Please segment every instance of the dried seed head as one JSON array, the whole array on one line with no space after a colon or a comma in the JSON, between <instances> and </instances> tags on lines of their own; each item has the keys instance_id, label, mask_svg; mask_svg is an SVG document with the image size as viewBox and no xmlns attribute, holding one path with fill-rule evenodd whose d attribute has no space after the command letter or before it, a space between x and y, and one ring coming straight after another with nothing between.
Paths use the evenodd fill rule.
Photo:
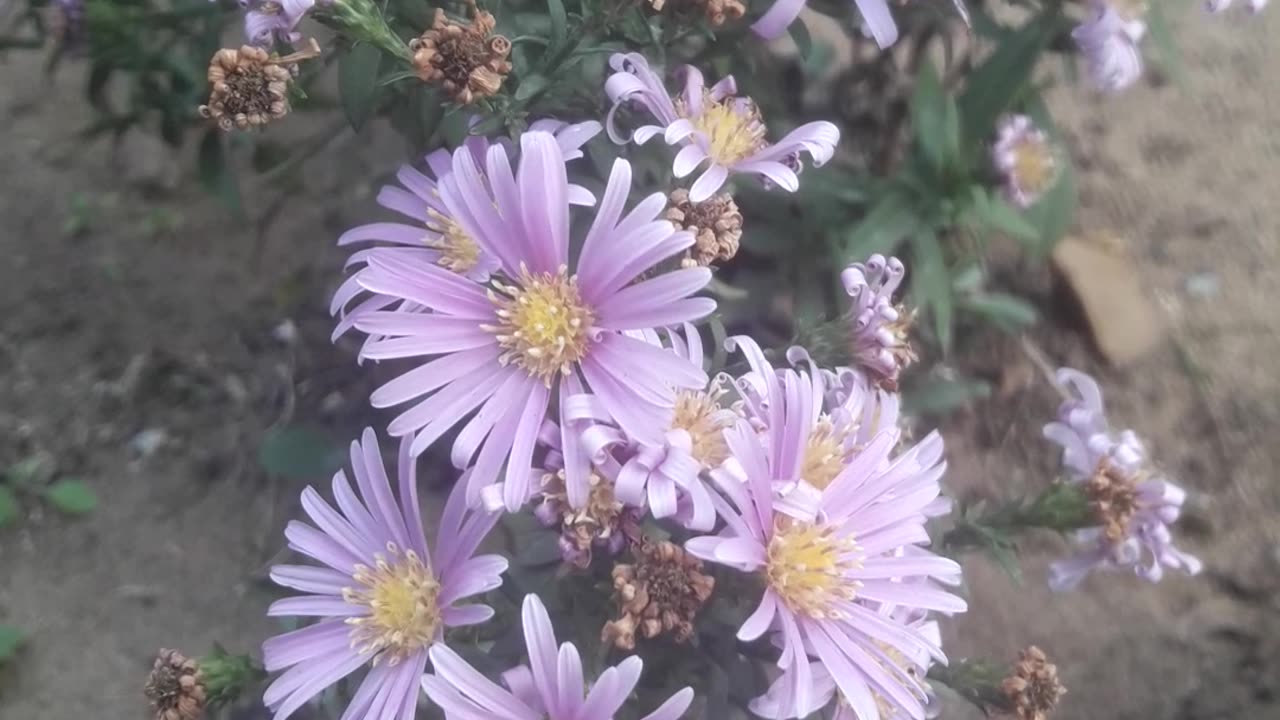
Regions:
<instances>
[{"instance_id":1,"label":"dried seed head","mask_svg":"<svg viewBox=\"0 0 1280 720\"><path fill-rule=\"evenodd\" d=\"M296 71L296 62L313 58L320 54L319 44L311 38L306 49L284 57L272 55L262 48L246 45L238 49L224 48L215 53L210 62L207 75L211 90L208 103L199 107L200 114L216 123L224 131L261 127L288 114L290 109L287 93Z\"/></svg>"},{"instance_id":2,"label":"dried seed head","mask_svg":"<svg viewBox=\"0 0 1280 720\"><path fill-rule=\"evenodd\" d=\"M687 252L682 261L683 268L707 266L733 258L738 249L742 232L742 216L735 202L728 193L719 193L699 203L690 202L688 190L676 189L669 196L669 205L664 217L679 228L694 233L695 243Z\"/></svg>"},{"instance_id":3,"label":"dried seed head","mask_svg":"<svg viewBox=\"0 0 1280 720\"><path fill-rule=\"evenodd\" d=\"M607 622L602 631L602 640L624 650L634 649L637 632L647 640L668 632L678 644L685 642L693 635L693 620L710 596L714 588L714 578L701 572L703 563L674 544L666 541L654 543L646 538L633 548L634 564L617 564L612 571L614 595L621 617Z\"/></svg>"},{"instance_id":4,"label":"dried seed head","mask_svg":"<svg viewBox=\"0 0 1280 720\"><path fill-rule=\"evenodd\" d=\"M1055 665L1048 662L1045 654L1037 646L1030 646L1020 652L1018 661L1014 664L1011 674L1003 680L1001 688L1018 720L1046 720L1066 691L1058 679Z\"/></svg>"},{"instance_id":5,"label":"dried seed head","mask_svg":"<svg viewBox=\"0 0 1280 720\"><path fill-rule=\"evenodd\" d=\"M625 548L628 535L634 534L640 515L639 509L624 506L614 495L613 482L592 471L589 479L590 489L587 503L580 509L573 508L568 501L565 485L565 474L563 470L554 473L548 473L542 476L540 498L534 514L547 526L560 525L560 549L563 560L574 567L585 568L590 565L594 549L603 548L611 555L616 555Z\"/></svg>"},{"instance_id":6,"label":"dried seed head","mask_svg":"<svg viewBox=\"0 0 1280 720\"><path fill-rule=\"evenodd\" d=\"M156 720L200 720L203 716L206 703L206 686L198 663L175 650L160 649L144 689L145 694L154 708Z\"/></svg>"},{"instance_id":7,"label":"dried seed head","mask_svg":"<svg viewBox=\"0 0 1280 720\"><path fill-rule=\"evenodd\" d=\"M1127 473L1104 458L1097 470L1085 483L1085 491L1093 514L1103 528L1104 534L1108 541L1115 543L1123 541L1128 535L1130 521L1138 510L1136 480L1131 474Z\"/></svg>"},{"instance_id":8,"label":"dried seed head","mask_svg":"<svg viewBox=\"0 0 1280 720\"><path fill-rule=\"evenodd\" d=\"M691 16L700 15L713 27L722 26L727 20L736 20L742 18L746 12L745 4L739 0L670 0L647 0L648 4L653 11L659 13L668 7L673 8L673 14L692 20Z\"/></svg>"},{"instance_id":9,"label":"dried seed head","mask_svg":"<svg viewBox=\"0 0 1280 720\"><path fill-rule=\"evenodd\" d=\"M465 23L448 20L441 9L436 10L432 26L419 37L410 42L415 70L424 82L439 85L459 104L467 105L478 99L495 95L512 66L507 58L511 50L511 42L503 36L491 34L496 25L496 19L490 12L478 10L473 0L467 0L472 19Z\"/></svg>"}]
</instances>

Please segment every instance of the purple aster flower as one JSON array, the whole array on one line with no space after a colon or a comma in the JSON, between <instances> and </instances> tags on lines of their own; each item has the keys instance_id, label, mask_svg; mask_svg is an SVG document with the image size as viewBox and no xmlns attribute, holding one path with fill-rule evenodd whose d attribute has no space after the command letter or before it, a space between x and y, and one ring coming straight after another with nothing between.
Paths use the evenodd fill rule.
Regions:
<instances>
[{"instance_id":1,"label":"purple aster flower","mask_svg":"<svg viewBox=\"0 0 1280 720\"><path fill-rule=\"evenodd\" d=\"M709 531L714 525L716 514L710 490L703 480L703 473L719 466L729 456L722 432L735 424L741 414L723 404L726 378L720 375L701 389L683 388L677 390L674 409L666 423L648 435L660 438L659 442L629 436L598 399L590 394L571 397L561 410L562 420L581 436L584 449L591 458L594 466L616 479L612 489L618 500L631 507L646 508L657 518L674 518L690 529ZM652 330L637 335L654 346L667 347L679 358L700 369L704 359L701 339L695 327L685 324L682 334L672 329L666 332L666 343Z\"/></svg>"},{"instance_id":2,"label":"purple aster flower","mask_svg":"<svg viewBox=\"0 0 1280 720\"><path fill-rule=\"evenodd\" d=\"M432 647L431 656L434 673L422 677L422 686L429 698L443 709L447 720L613 720L636 686L644 664L638 656L631 656L618 665L605 669L589 688L586 682L578 649L568 641L557 648L554 630L545 607L535 595L525 595L521 614L530 665L517 667L501 675L504 687L483 676L445 645ZM641 720L677 720L693 700L693 690L687 687L673 695L657 709L644 716Z\"/></svg>"},{"instance_id":3,"label":"purple aster flower","mask_svg":"<svg viewBox=\"0 0 1280 720\"><path fill-rule=\"evenodd\" d=\"M425 669L429 647L439 647L446 628L482 623L493 615L491 607L459 601L499 586L508 561L497 555L472 556L496 522L497 514L467 512L461 484L451 494L444 509L434 549L427 546L418 502L415 465L407 439L400 444L398 474L399 500L393 494L374 432L366 428L360 441L351 443L351 463L358 495L342 471L332 479L337 511L310 486L302 494L302 506L316 526L294 521L284 531L291 548L317 561L318 565L277 565L270 573L276 583L308 594L276 601L267 614L321 618L318 623L268 639L263 646L264 665L268 671L286 670L266 689L263 702L283 720L320 692L366 664L371 667L343 716L349 720L413 717L417 699L416 682Z\"/></svg>"},{"instance_id":4,"label":"purple aster flower","mask_svg":"<svg viewBox=\"0 0 1280 720\"><path fill-rule=\"evenodd\" d=\"M877 696L910 718L923 718L925 692L920 680L888 660L888 648L906 658L925 654L944 662L940 648L920 631L877 611L885 604L912 611L963 612L965 601L934 586L934 580L953 584L960 579L960 565L915 546L930 542L924 524L940 494L939 479L945 470L941 437L936 432L895 456L902 434L896 427L885 428L850 455L837 452L837 472L810 503L791 502L779 489L812 482L818 475L805 469L814 437L822 435L813 407L822 404L815 377L793 370L773 371L750 338L732 339L743 350L764 387L768 424L763 433L744 420L724 435L732 458L711 475L727 499L716 502L727 527L722 534L691 539L685 549L703 559L759 575L766 585L760 604L739 630L737 638L750 642L768 633L782 651L778 664L787 680L774 696L780 717L803 716L815 703L811 661L819 661L858 717L877 717Z\"/></svg>"},{"instance_id":5,"label":"purple aster flower","mask_svg":"<svg viewBox=\"0 0 1280 720\"><path fill-rule=\"evenodd\" d=\"M1062 461L1070 482L1082 484L1100 526L1079 531L1074 540L1080 552L1051 566L1050 586L1057 591L1074 588L1092 569L1127 569L1152 582L1160 581L1164 567L1180 569L1194 576L1203 566L1197 558L1174 548L1169 527L1178 519L1186 492L1154 471L1141 440L1129 429L1116 434L1109 432L1100 389L1090 376L1065 367L1056 373L1059 383L1070 390L1074 397L1061 405L1056 420L1045 425L1044 436L1063 447Z\"/></svg>"},{"instance_id":6,"label":"purple aster flower","mask_svg":"<svg viewBox=\"0 0 1280 720\"><path fill-rule=\"evenodd\" d=\"M1097 90L1112 93L1121 91L1133 85L1141 75L1143 64L1138 42L1145 33L1145 22L1138 18L1126 17L1109 5L1099 4L1094 7L1094 15L1071 32L1084 58L1090 82Z\"/></svg>"},{"instance_id":7,"label":"purple aster flower","mask_svg":"<svg viewBox=\"0 0 1280 720\"><path fill-rule=\"evenodd\" d=\"M893 303L893 294L898 288L905 274L905 268L897 258L874 254L864 263L853 263L842 272L841 280L852 301L848 314L851 325L851 352L857 368L866 374L873 383L890 391L896 391L901 371L917 359L909 343L909 330L915 314Z\"/></svg>"},{"instance_id":8,"label":"purple aster flower","mask_svg":"<svg viewBox=\"0 0 1280 720\"><path fill-rule=\"evenodd\" d=\"M880 48L886 48L895 43L898 38L898 28L890 12L887 0L853 0L862 17L864 29L876 42ZM750 27L756 34L765 39L773 39L782 35L805 7L807 0L778 0ZM960 0L956 0L958 7L963 7Z\"/></svg>"},{"instance_id":9,"label":"purple aster flower","mask_svg":"<svg viewBox=\"0 0 1280 720\"><path fill-rule=\"evenodd\" d=\"M415 249L411 256L433 259L440 266L477 282L487 282L499 265L496 257L485 252L453 216L440 197L437 181L452 170L451 151L441 149L426 155L427 174L409 165L401 166L397 174L399 184L383 186L377 197L378 204L410 219L415 223L381 222L357 226L343 233L338 242L339 246L371 241ZM330 311L340 319L333 333L334 341L354 327L356 318L362 313L391 307L407 311L426 309L408 298L366 293L354 274L342 284L332 299ZM602 130L599 122L571 124L546 119L533 122L529 129L554 133L565 162L582 157L581 147ZM469 136L464 143L477 165L482 165L492 142L483 136ZM584 205L594 204L594 197L583 187L570 185L570 203ZM348 268L366 263L369 255L388 251L382 246L355 252L346 263ZM501 138L496 141L509 152L513 152L509 139ZM352 307L356 297L363 298Z\"/></svg>"},{"instance_id":10,"label":"purple aster flower","mask_svg":"<svg viewBox=\"0 0 1280 720\"><path fill-rule=\"evenodd\" d=\"M1055 150L1046 133L1037 127L1029 117L1024 115L1010 115L1001 118L997 126L997 137L992 150L993 164L1004 180L1003 192L1009 202L1019 208L1028 208L1053 186L1059 175L1059 164Z\"/></svg>"},{"instance_id":11,"label":"purple aster flower","mask_svg":"<svg viewBox=\"0 0 1280 720\"><path fill-rule=\"evenodd\" d=\"M705 162L707 167L690 188L690 201L701 202L712 196L725 184L730 172L756 175L792 193L797 189L801 155L807 153L815 165L821 165L831 158L839 138L839 129L830 122L812 122L797 128L775 143L768 143L766 127L755 103L749 98L737 96L736 81L729 75L708 89L699 70L690 66L680 68L683 90L674 99L667 91L660 76L653 71L641 54L614 54L609 63L615 71L606 81L606 92L614 104L609 113L606 124L610 138L621 144L629 140L616 129L614 119L619 106L629 102L635 103L653 116L661 124L640 126L630 138L641 144L660 134L668 144L682 146L674 159L673 172L677 178L686 177Z\"/></svg>"},{"instance_id":12,"label":"purple aster flower","mask_svg":"<svg viewBox=\"0 0 1280 720\"><path fill-rule=\"evenodd\" d=\"M1223 12L1230 8L1233 4L1233 0L1206 0L1205 6L1208 11L1215 14ZM1249 12L1255 14L1259 13L1267 6L1267 0L1246 0L1246 6Z\"/></svg>"},{"instance_id":13,"label":"purple aster flower","mask_svg":"<svg viewBox=\"0 0 1280 720\"><path fill-rule=\"evenodd\" d=\"M488 286L439 267L431 250L400 248L368 255L356 281L368 292L412 302L431 312L395 308L360 313L355 328L375 338L360 352L363 359L418 358L420 365L374 391L371 401L378 408L414 402L388 425L392 436L414 435L412 451L417 456L451 428L463 423L452 449L452 461L458 468L472 466L467 499L472 507L480 504L484 487L495 482L505 462L502 502L510 509L520 508L531 495L531 461L553 394L559 406L589 389L628 434L655 442L674 409L677 389L706 387L703 370L626 332L687 322L711 313L714 300L690 297L710 280L709 269L682 269L639 280L651 267L688 249L694 238L660 219L666 197L658 192L623 214L632 183L629 163L616 161L597 212L576 259L569 259L570 193L562 150L549 132L525 132L517 172L501 144L488 148L483 169L466 147L452 153L452 171L437 182L445 212L499 265ZM568 499L575 508L588 500L588 460L565 426L561 430Z\"/></svg>"},{"instance_id":14,"label":"purple aster flower","mask_svg":"<svg viewBox=\"0 0 1280 720\"><path fill-rule=\"evenodd\" d=\"M302 35L296 30L297 26L316 4L316 0L240 0L241 7L246 10L244 21L245 37L251 45L269 46L276 40L282 43L291 44L298 42Z\"/></svg>"}]
</instances>

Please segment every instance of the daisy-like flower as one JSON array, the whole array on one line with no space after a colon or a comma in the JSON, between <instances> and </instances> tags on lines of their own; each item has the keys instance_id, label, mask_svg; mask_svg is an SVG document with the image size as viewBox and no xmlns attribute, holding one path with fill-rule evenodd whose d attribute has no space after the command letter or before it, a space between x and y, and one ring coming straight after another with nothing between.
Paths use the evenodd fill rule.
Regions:
<instances>
[{"instance_id":1,"label":"daisy-like flower","mask_svg":"<svg viewBox=\"0 0 1280 720\"><path fill-rule=\"evenodd\" d=\"M507 467L498 497L509 510L521 507L531 495L531 459L553 395L562 408L571 396L589 391L630 436L658 443L681 388L704 388L708 379L701 369L626 332L686 322L709 314L716 305L711 299L690 297L710 280L707 268L682 269L638 280L651 267L686 250L694 240L659 218L667 199L658 192L624 215L631 184L630 165L618 160L580 252L572 264L569 255L570 193L562 150L549 132L525 132L517 172L500 144L488 148L483 169L465 147L452 153L452 171L436 184L444 210L497 264L497 271L487 286L440 267L429 249L370 254L357 276L358 285L371 293L413 302L430 312L400 308L361 312L354 325L374 338L360 352L363 359L417 358L422 364L374 391L371 401L376 408L415 403L389 423L394 436L413 435L412 452L416 456L468 416L452 447L452 462L461 469L475 463L468 482L468 502L474 508L505 462ZM581 508L589 498L587 459L565 425L561 429L568 501Z\"/></svg>"},{"instance_id":2,"label":"daisy-like flower","mask_svg":"<svg viewBox=\"0 0 1280 720\"><path fill-rule=\"evenodd\" d=\"M861 370L877 385L889 391L896 391L901 372L918 358L910 346L909 332L915 315L900 304L894 304L893 297L905 274L905 268L897 258L874 254L864 263L853 263L842 272L841 280L852 302L848 313L851 335L851 352L857 369Z\"/></svg>"},{"instance_id":3,"label":"daisy-like flower","mask_svg":"<svg viewBox=\"0 0 1280 720\"><path fill-rule=\"evenodd\" d=\"M522 618L529 660L529 666L519 666L503 674L503 687L486 678L445 645L436 645L430 652L434 673L422 677L422 686L429 698L443 709L447 720L612 720L635 688L644 664L638 656L631 656L616 666L607 668L588 689L579 653L572 643L567 642L557 646L553 628L545 607L535 595L529 594L523 599ZM677 720L693 700L693 691L686 687L673 695L658 708L644 716L641 720Z\"/></svg>"},{"instance_id":4,"label":"daisy-like flower","mask_svg":"<svg viewBox=\"0 0 1280 720\"><path fill-rule=\"evenodd\" d=\"M683 88L674 99L667 91L660 76L651 69L642 55L633 53L612 55L609 63L615 72L607 78L605 89L613 104L605 123L613 142L624 143L629 139L617 130L614 119L619 106L633 102L653 116L659 124L638 127L630 138L641 144L660 134L669 145L682 145L672 164L676 178L685 178L706 162L706 168L689 189L689 199L695 203L707 200L725 184L730 172L754 174L792 193L797 189L801 155L808 154L816 166L832 158L840 132L834 124L825 121L806 123L773 144L766 139L767 129L758 108L750 98L737 96L736 82L730 75L708 88L700 71L688 65L680 69Z\"/></svg>"},{"instance_id":5,"label":"daisy-like flower","mask_svg":"<svg viewBox=\"0 0 1280 720\"><path fill-rule=\"evenodd\" d=\"M1143 66L1142 57L1138 44L1145 33L1146 26L1140 15L1119 11L1116 6L1101 2L1094 5L1092 16L1074 29L1072 35L1084 58L1090 83L1099 91L1111 93L1119 92L1133 85L1142 74Z\"/></svg>"},{"instance_id":6,"label":"daisy-like flower","mask_svg":"<svg viewBox=\"0 0 1280 720\"><path fill-rule=\"evenodd\" d=\"M366 664L371 667L343 717L351 720L413 717L417 699L417 681L424 671L430 647L440 646L445 629L484 622L494 614L490 607L460 601L498 587L508 562L498 555L472 555L498 519L496 514L467 512L461 483L451 494L445 506L434 549L427 546L418 502L416 470L407 439L399 445L398 499L393 495L374 431L366 429L360 441L351 443L351 463L358 495L342 471L332 479L336 510L311 487L302 492L302 506L316 526L291 521L285 532L291 548L317 561L319 565L277 565L270 575L276 583L307 594L273 602L267 614L321 618L318 623L268 639L263 646L263 661L267 671L285 671L265 690L264 703L282 720L320 692Z\"/></svg>"},{"instance_id":7,"label":"daisy-like flower","mask_svg":"<svg viewBox=\"0 0 1280 720\"><path fill-rule=\"evenodd\" d=\"M893 454L901 436L896 427L884 429L848 457L838 452L837 472L809 505L779 497L780 488L813 483L804 475L827 471L827 463L805 470L810 445L823 433L812 408L822 403L815 380L795 370L774 371L751 340L735 337L765 387L770 423L762 433L745 420L724 434L732 458L711 475L726 497L717 503L727 527L721 535L690 539L685 546L695 556L760 576L766 586L760 604L739 630L738 639L749 642L769 633L782 652L778 663L787 681L775 694L778 717L803 716L815 703L811 660L822 664L857 717L878 717L877 697L910 718L924 718L925 688L890 657L889 650L909 658L925 655L944 662L940 648L923 633L877 611L881 605L892 605L907 613L918 611L963 612L965 601L934 586L934 581L959 582L960 565L917 547L930 541L923 525L940 493L939 479L945 470L941 437L934 432L912 448Z\"/></svg>"},{"instance_id":8,"label":"daisy-like flower","mask_svg":"<svg viewBox=\"0 0 1280 720\"><path fill-rule=\"evenodd\" d=\"M1055 184L1059 173L1059 164L1056 152L1046 133L1037 127L1029 117L1024 115L1011 115L1001 118L997 127L997 137L992 150L993 164L1004 180L1003 192L1008 201L1019 208L1028 208Z\"/></svg>"},{"instance_id":9,"label":"daisy-like flower","mask_svg":"<svg viewBox=\"0 0 1280 720\"><path fill-rule=\"evenodd\" d=\"M1057 419L1044 427L1045 437L1063 447L1062 463L1070 481L1082 484L1099 526L1076 532L1077 554L1051 566L1050 585L1055 590L1073 589L1092 569L1127 569L1152 582L1160 581L1165 567L1182 570L1193 576L1203 568L1198 558L1175 549L1169 527L1178 519L1186 493L1154 470L1140 439L1129 429L1116 434L1109 432L1101 391L1091 376L1065 367L1057 372L1057 380L1075 396L1061 405Z\"/></svg>"},{"instance_id":10,"label":"daisy-like flower","mask_svg":"<svg viewBox=\"0 0 1280 720\"><path fill-rule=\"evenodd\" d=\"M398 184L382 186L377 197L378 204L410 219L414 224L398 222L378 222L357 226L343 233L338 242L339 246L370 242L414 249L413 256L432 260L439 266L477 282L486 283L499 266L497 259L484 251L453 216L441 198L437 180L453 170L450 150L441 149L426 155L427 173L422 172L408 164L401 166L397 174ZM351 275L339 288L332 299L330 312L340 319L331 336L335 340L350 330L361 313L393 307L409 311L426 308L411 300L392 296L365 293L356 275ZM533 122L530 130L553 133L565 162L582 157L582 146L601 131L601 124L593 121L575 124L546 119ZM470 136L463 143L477 165L482 165L492 142L484 136ZM346 263L348 268L365 264L369 255L388 251L381 245L353 253ZM570 185L569 202L590 206L595 200L584 187ZM501 138L496 141L512 153L509 139ZM357 297L363 298L352 306Z\"/></svg>"},{"instance_id":11,"label":"daisy-like flower","mask_svg":"<svg viewBox=\"0 0 1280 720\"><path fill-rule=\"evenodd\" d=\"M616 480L611 488L617 499L628 506L647 509L657 518L675 517L690 529L708 531L713 527L716 515L710 491L703 480L703 473L719 466L729 456L722 431L733 426L740 416L733 408L724 406L726 378L716 377L701 388L677 388L673 413L664 418L665 423L640 436L629 434L621 420L611 417L605 404L591 395L572 396L561 409L562 419L582 440L582 445L594 464ZM704 357L701 339L696 328L686 323L682 332L668 331L666 344L653 331L636 334L654 347L669 347L672 354L692 367L701 369Z\"/></svg>"}]
</instances>

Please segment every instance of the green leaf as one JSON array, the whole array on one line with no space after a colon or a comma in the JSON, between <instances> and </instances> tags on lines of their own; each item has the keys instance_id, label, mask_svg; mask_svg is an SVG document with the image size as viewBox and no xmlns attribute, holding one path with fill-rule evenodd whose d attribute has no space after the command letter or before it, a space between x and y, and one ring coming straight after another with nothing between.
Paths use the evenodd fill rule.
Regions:
<instances>
[{"instance_id":1,"label":"green leaf","mask_svg":"<svg viewBox=\"0 0 1280 720\"><path fill-rule=\"evenodd\" d=\"M0 484L0 528L4 527L16 519L19 514L18 500L12 490L4 484Z\"/></svg>"},{"instance_id":2,"label":"green leaf","mask_svg":"<svg viewBox=\"0 0 1280 720\"><path fill-rule=\"evenodd\" d=\"M946 149L951 143L947 135L946 105L947 99L936 70L931 62L926 58L922 63L916 79L916 84L911 105L911 115L915 140L925 158L936 172L948 164Z\"/></svg>"},{"instance_id":3,"label":"green leaf","mask_svg":"<svg viewBox=\"0 0 1280 720\"><path fill-rule=\"evenodd\" d=\"M808 29L803 20L803 17L798 17L787 27L787 32L795 43L803 65L811 55L814 48L812 38Z\"/></svg>"},{"instance_id":4,"label":"green leaf","mask_svg":"<svg viewBox=\"0 0 1280 720\"><path fill-rule=\"evenodd\" d=\"M368 120L374 110L381 86L379 82L379 68L382 58L381 52L374 44L358 43L349 49L338 61L338 76L339 92L345 114L351 127L358 132Z\"/></svg>"},{"instance_id":5,"label":"green leaf","mask_svg":"<svg viewBox=\"0 0 1280 720\"><path fill-rule=\"evenodd\" d=\"M964 406L974 400L989 396L991 389L989 384L978 380L962 379L945 379L934 377L921 384L908 387L903 396L903 409L912 414L943 414Z\"/></svg>"},{"instance_id":6,"label":"green leaf","mask_svg":"<svg viewBox=\"0 0 1280 720\"><path fill-rule=\"evenodd\" d=\"M561 561L559 546L559 535L555 532L546 530L535 533L527 534L518 538L519 542L515 550L515 563L521 566L528 567L543 566Z\"/></svg>"},{"instance_id":7,"label":"green leaf","mask_svg":"<svg viewBox=\"0 0 1280 720\"><path fill-rule=\"evenodd\" d=\"M990 195L984 188L974 185L971 189L972 204L970 207L977 222L988 228L1033 245L1039 244L1040 230L1018 211L998 196Z\"/></svg>"},{"instance_id":8,"label":"green leaf","mask_svg":"<svg viewBox=\"0 0 1280 720\"><path fill-rule=\"evenodd\" d=\"M1038 57L1056 34L1062 21L1059 10L1054 6L1028 22L1012 37L999 45L995 51L973 71L958 102L966 146L975 149L992 134L998 117L1009 110L1026 88L1036 65Z\"/></svg>"},{"instance_id":9,"label":"green leaf","mask_svg":"<svg viewBox=\"0 0 1280 720\"><path fill-rule=\"evenodd\" d=\"M548 0L548 12L551 24L550 31L550 39L547 50L547 56L553 56L564 47L568 35L567 20L567 14L562 0Z\"/></svg>"},{"instance_id":10,"label":"green leaf","mask_svg":"<svg viewBox=\"0 0 1280 720\"><path fill-rule=\"evenodd\" d=\"M242 207L238 184L235 175L228 166L225 150L222 140L222 132L216 128L210 128L202 139L198 152L198 172L202 185L207 191L216 195L233 212L239 215Z\"/></svg>"},{"instance_id":11,"label":"green leaf","mask_svg":"<svg viewBox=\"0 0 1280 720\"><path fill-rule=\"evenodd\" d=\"M538 74L533 74L522 78L514 94L515 100L519 102L524 102L542 93L549 85L549 81L546 76Z\"/></svg>"},{"instance_id":12,"label":"green leaf","mask_svg":"<svg viewBox=\"0 0 1280 720\"><path fill-rule=\"evenodd\" d=\"M1174 81L1180 88L1187 89L1187 78L1181 55L1172 34L1166 13L1165 4L1158 0L1150 4L1146 17L1147 27L1155 53L1155 61Z\"/></svg>"},{"instance_id":13,"label":"green leaf","mask_svg":"<svg viewBox=\"0 0 1280 720\"><path fill-rule=\"evenodd\" d=\"M950 350L952 335L953 298L952 288L941 245L932 229L924 229L913 236L912 243L914 262L912 269L912 292L918 306L931 314L938 341L945 353Z\"/></svg>"},{"instance_id":14,"label":"green leaf","mask_svg":"<svg viewBox=\"0 0 1280 720\"><path fill-rule=\"evenodd\" d=\"M269 430L264 436L259 449L258 458L260 466L269 473L291 478L319 478L327 476L341 467L344 455L343 448L332 440L327 434L316 428L304 425L291 425Z\"/></svg>"},{"instance_id":15,"label":"green leaf","mask_svg":"<svg viewBox=\"0 0 1280 720\"><path fill-rule=\"evenodd\" d=\"M14 656L24 640L23 633L17 628L13 626L0 624L0 664Z\"/></svg>"},{"instance_id":16,"label":"green leaf","mask_svg":"<svg viewBox=\"0 0 1280 720\"><path fill-rule=\"evenodd\" d=\"M1064 149L1057 155L1061 166L1056 182L1039 200L1024 212L1025 219L1038 230L1038 240L1029 247L1038 258L1047 255L1071 227L1078 202L1076 179L1069 155ZM1054 124L1046 106L1039 94L1033 94L1027 99L1026 108L1027 114L1061 146L1061 134Z\"/></svg>"},{"instance_id":17,"label":"green leaf","mask_svg":"<svg viewBox=\"0 0 1280 720\"><path fill-rule=\"evenodd\" d=\"M57 481L44 490L44 498L57 509L63 513L75 515L85 514L93 510L97 504L96 494L83 482L78 480L71 479Z\"/></svg>"},{"instance_id":18,"label":"green leaf","mask_svg":"<svg viewBox=\"0 0 1280 720\"><path fill-rule=\"evenodd\" d=\"M982 293L977 295L966 297L960 303L963 308L980 316L1003 329L1012 332L1020 330L1036 322L1038 315L1034 307L1020 298L1003 293Z\"/></svg>"},{"instance_id":19,"label":"green leaf","mask_svg":"<svg viewBox=\"0 0 1280 720\"><path fill-rule=\"evenodd\" d=\"M846 262L861 262L872 254L889 252L905 237L911 234L920 224L918 209L911 205L907 199L897 192L890 192L881 198L846 238L844 246L844 258Z\"/></svg>"}]
</instances>

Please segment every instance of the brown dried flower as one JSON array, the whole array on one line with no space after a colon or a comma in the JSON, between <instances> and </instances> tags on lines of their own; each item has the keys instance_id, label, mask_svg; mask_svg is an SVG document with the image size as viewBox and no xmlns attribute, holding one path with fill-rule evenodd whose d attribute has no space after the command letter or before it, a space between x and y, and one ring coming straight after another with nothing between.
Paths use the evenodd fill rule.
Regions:
<instances>
[{"instance_id":1,"label":"brown dried flower","mask_svg":"<svg viewBox=\"0 0 1280 720\"><path fill-rule=\"evenodd\" d=\"M742 18L746 12L745 4L739 0L676 0L672 4L677 13L692 14L696 12L704 17L711 26L718 27L728 20L736 20ZM656 12L662 12L664 8L668 6L667 0L648 0L649 6Z\"/></svg>"},{"instance_id":2,"label":"brown dried flower","mask_svg":"<svg viewBox=\"0 0 1280 720\"><path fill-rule=\"evenodd\" d=\"M1137 510L1137 496L1136 479L1105 460L1098 470L1085 484L1085 491L1090 503L1090 508L1101 525L1108 542L1117 543L1126 538L1130 521Z\"/></svg>"},{"instance_id":3,"label":"brown dried flower","mask_svg":"<svg viewBox=\"0 0 1280 720\"><path fill-rule=\"evenodd\" d=\"M415 69L424 82L439 85L460 104L467 105L480 98L492 96L497 93L505 77L513 68L507 58L511 50L511 42L503 35L491 35L497 23L493 14L477 9L474 0L468 0L472 20L466 23L449 21L441 9L436 10L431 28L409 43Z\"/></svg>"},{"instance_id":4,"label":"brown dried flower","mask_svg":"<svg viewBox=\"0 0 1280 720\"><path fill-rule=\"evenodd\" d=\"M206 686L198 663L175 650L160 649L143 692L154 707L156 720L200 720L203 716L206 703Z\"/></svg>"},{"instance_id":5,"label":"brown dried flower","mask_svg":"<svg viewBox=\"0 0 1280 720\"><path fill-rule=\"evenodd\" d=\"M594 549L606 549L610 555L617 555L626 547L628 535L635 533L640 513L638 509L625 507L615 496L613 482L594 472L589 477L590 490L587 502L582 508L575 508L568 502L564 470L547 474L541 478L540 496L534 514L545 526L559 526L561 533L559 548L564 562L579 568L590 566Z\"/></svg>"},{"instance_id":6,"label":"brown dried flower","mask_svg":"<svg viewBox=\"0 0 1280 720\"><path fill-rule=\"evenodd\" d=\"M714 578L701 572L702 562L671 542L651 542L647 538L633 548L634 564L617 564L613 570L614 597L621 614L619 619L606 622L602 631L602 640L625 650L634 650L637 630L646 640L668 632L678 644L685 642L693 635L693 619L707 601L714 588Z\"/></svg>"},{"instance_id":7,"label":"brown dried flower","mask_svg":"<svg viewBox=\"0 0 1280 720\"><path fill-rule=\"evenodd\" d=\"M726 261L734 257L738 249L742 232L742 216L735 202L728 193L719 193L701 202L692 202L689 198L689 192L684 189L676 189L669 194L669 205L664 217L680 229L694 232L696 242L687 252L681 263L683 267L709 266L718 261Z\"/></svg>"},{"instance_id":8,"label":"brown dried flower","mask_svg":"<svg viewBox=\"0 0 1280 720\"><path fill-rule=\"evenodd\" d=\"M1037 646L1030 646L1019 652L1019 659L1014 665L1011 675L1002 680L1001 690L1009 701L1014 715L1020 720L1046 720L1066 691L1058 679L1055 665L1048 662L1045 654Z\"/></svg>"},{"instance_id":9,"label":"brown dried flower","mask_svg":"<svg viewBox=\"0 0 1280 720\"><path fill-rule=\"evenodd\" d=\"M296 62L313 58L320 54L319 44L312 38L306 49L283 57L272 55L262 48L246 45L239 49L225 48L215 53L210 62L207 75L211 90L208 103L199 107L200 115L213 121L224 131L260 127L285 116L290 110L287 92L296 71Z\"/></svg>"}]
</instances>

